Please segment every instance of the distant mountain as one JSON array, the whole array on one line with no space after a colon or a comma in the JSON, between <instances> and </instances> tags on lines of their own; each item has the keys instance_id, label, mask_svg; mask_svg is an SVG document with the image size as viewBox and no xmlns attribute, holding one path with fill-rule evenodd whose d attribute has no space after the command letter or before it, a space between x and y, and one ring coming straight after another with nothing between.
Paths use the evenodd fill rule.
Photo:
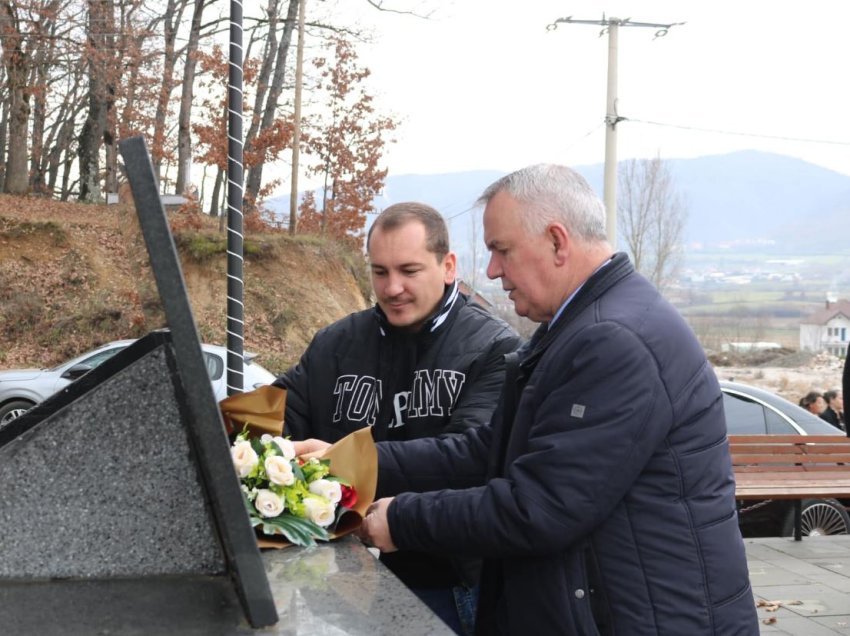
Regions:
<instances>
[{"instance_id":1,"label":"distant mountain","mask_svg":"<svg viewBox=\"0 0 850 636\"><path fill-rule=\"evenodd\" d=\"M689 240L707 243L769 239L776 241L784 248L809 249L835 244L846 246L850 233L850 177L795 158L753 151L743 151L730 154L683 160L670 160L670 167L677 186L685 195L690 211L687 234Z\"/></svg>"},{"instance_id":2,"label":"distant mountain","mask_svg":"<svg viewBox=\"0 0 850 636\"><path fill-rule=\"evenodd\" d=\"M755 241L774 241L776 249L785 252L844 251L850 240L850 177L795 158L756 151L742 151L729 154L666 160L678 189L688 205L689 215L685 233L687 242L709 246L719 244L744 244ZM449 221L453 244L461 248L472 236L471 218L480 212L475 206L475 201L485 187L505 173L498 171L480 170L456 173L389 176L383 194L374 201L379 210L393 203L409 200L425 202L440 210ZM574 166L601 197L603 188L603 165ZM288 210L288 196L267 201L268 208L283 211Z\"/></svg>"}]
</instances>

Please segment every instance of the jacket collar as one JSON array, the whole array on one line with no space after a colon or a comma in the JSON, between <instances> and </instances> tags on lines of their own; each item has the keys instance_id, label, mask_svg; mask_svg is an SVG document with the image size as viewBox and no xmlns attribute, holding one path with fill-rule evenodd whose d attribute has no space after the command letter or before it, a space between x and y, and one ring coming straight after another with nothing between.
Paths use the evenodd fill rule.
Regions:
<instances>
[{"instance_id":1,"label":"jacket collar","mask_svg":"<svg viewBox=\"0 0 850 636\"><path fill-rule=\"evenodd\" d=\"M419 333L424 334L438 332L448 320L454 308L463 304L457 302L464 297L460 294L457 281L455 281L451 284L445 286L445 291L439 306L435 312L426 321ZM376 304L374 307L375 316L378 322L380 332L382 336L395 333L400 333L400 330L390 324L383 310Z\"/></svg>"},{"instance_id":2,"label":"jacket collar","mask_svg":"<svg viewBox=\"0 0 850 636\"><path fill-rule=\"evenodd\" d=\"M621 251L614 254L609 264L599 269L586 281L558 319L550 329L548 324L541 324L521 351L522 366L534 365L557 335L561 331L589 306L618 282L635 271L627 255Z\"/></svg>"}]
</instances>

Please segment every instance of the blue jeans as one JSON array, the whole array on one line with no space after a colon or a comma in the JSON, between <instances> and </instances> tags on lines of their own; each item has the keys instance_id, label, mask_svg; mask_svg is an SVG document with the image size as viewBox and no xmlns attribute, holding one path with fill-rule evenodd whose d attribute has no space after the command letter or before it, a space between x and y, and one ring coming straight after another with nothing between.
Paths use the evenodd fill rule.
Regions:
<instances>
[{"instance_id":1,"label":"blue jeans","mask_svg":"<svg viewBox=\"0 0 850 636\"><path fill-rule=\"evenodd\" d=\"M479 588L477 585L471 589L464 586L456 586L452 588L458 616L462 630L460 633L466 636L474 636L475 628L475 621L479 595Z\"/></svg>"},{"instance_id":2,"label":"blue jeans","mask_svg":"<svg viewBox=\"0 0 850 636\"><path fill-rule=\"evenodd\" d=\"M473 636L478 597L478 587L470 589L463 586L456 586L449 588L410 588L416 595L420 599L457 634L461 636Z\"/></svg>"}]
</instances>

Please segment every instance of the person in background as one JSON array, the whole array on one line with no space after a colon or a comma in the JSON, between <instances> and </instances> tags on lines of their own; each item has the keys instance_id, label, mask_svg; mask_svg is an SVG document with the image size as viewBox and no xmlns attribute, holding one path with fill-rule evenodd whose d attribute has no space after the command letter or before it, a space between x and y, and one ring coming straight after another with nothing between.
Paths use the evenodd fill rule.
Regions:
<instances>
[{"instance_id":1,"label":"person in background","mask_svg":"<svg viewBox=\"0 0 850 636\"><path fill-rule=\"evenodd\" d=\"M826 404L826 408L820 413L820 417L842 431L846 431L843 410L843 401L842 392L835 390L827 390L822 396Z\"/></svg>"},{"instance_id":2,"label":"person in background","mask_svg":"<svg viewBox=\"0 0 850 636\"><path fill-rule=\"evenodd\" d=\"M820 416L823 411L825 410L827 405L822 394L815 391L811 391L800 399L799 405L815 415Z\"/></svg>"},{"instance_id":3,"label":"person in background","mask_svg":"<svg viewBox=\"0 0 850 636\"><path fill-rule=\"evenodd\" d=\"M848 346L842 378L842 394L850 391L850 346ZM850 437L850 426L844 426L848 437Z\"/></svg>"},{"instance_id":4,"label":"person in background","mask_svg":"<svg viewBox=\"0 0 850 636\"><path fill-rule=\"evenodd\" d=\"M491 254L487 276L500 279L518 313L542 324L518 354L518 365L509 360L505 389L491 422L457 437L378 443L378 497L361 525L360 538L386 552L411 549L484 558L476 627L477 634L667 634L756 636L759 628L736 511L735 490L720 388L703 350L683 318L606 238L604 206L581 176L565 166L536 165L500 178L483 192L485 243ZM296 444L298 454L322 449L322 442Z\"/></svg>"},{"instance_id":5,"label":"person in background","mask_svg":"<svg viewBox=\"0 0 850 636\"><path fill-rule=\"evenodd\" d=\"M517 349L522 342L513 329L459 292L456 276L456 256L449 248L449 235L443 218L433 207L408 201L387 207L376 219L368 233L366 244L376 307L350 315L318 331L297 365L280 376L273 384L287 390L284 433L296 441L312 437L331 443L358 429L370 426L375 440L407 440L460 433L488 422L496 404L505 374L504 355ZM381 560L446 622L460 632L473 621L479 562L475 560L451 560L444 554L409 551L383 556Z\"/></svg>"}]
</instances>

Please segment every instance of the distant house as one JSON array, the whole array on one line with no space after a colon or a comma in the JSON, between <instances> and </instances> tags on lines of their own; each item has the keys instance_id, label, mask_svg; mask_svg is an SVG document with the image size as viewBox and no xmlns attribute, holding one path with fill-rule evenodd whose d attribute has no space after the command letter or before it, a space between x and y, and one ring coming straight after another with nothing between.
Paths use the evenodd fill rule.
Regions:
<instances>
[{"instance_id":1,"label":"distant house","mask_svg":"<svg viewBox=\"0 0 850 636\"><path fill-rule=\"evenodd\" d=\"M850 300L828 301L824 309L820 310L803 321L800 326L800 351L827 352L839 357L845 357L847 353L848 339L850 332Z\"/></svg>"}]
</instances>

